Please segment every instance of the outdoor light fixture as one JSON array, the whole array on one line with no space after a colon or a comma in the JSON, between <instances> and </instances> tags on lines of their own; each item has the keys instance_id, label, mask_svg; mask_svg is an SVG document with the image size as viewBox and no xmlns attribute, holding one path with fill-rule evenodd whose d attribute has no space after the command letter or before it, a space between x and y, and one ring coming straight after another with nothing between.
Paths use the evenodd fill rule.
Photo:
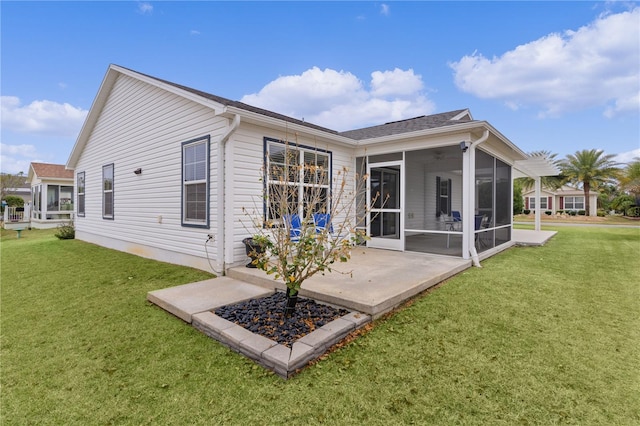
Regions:
<instances>
[{"instance_id":1,"label":"outdoor light fixture","mask_svg":"<svg viewBox=\"0 0 640 426\"><path fill-rule=\"evenodd\" d=\"M139 175L142 173L142 169L141 168L137 168L139 169L134 170L134 174Z\"/></svg>"},{"instance_id":2,"label":"outdoor light fixture","mask_svg":"<svg viewBox=\"0 0 640 426\"><path fill-rule=\"evenodd\" d=\"M467 151L469 147L468 143L469 142L463 141L461 142L460 143L460 149L461 149L463 153Z\"/></svg>"}]
</instances>

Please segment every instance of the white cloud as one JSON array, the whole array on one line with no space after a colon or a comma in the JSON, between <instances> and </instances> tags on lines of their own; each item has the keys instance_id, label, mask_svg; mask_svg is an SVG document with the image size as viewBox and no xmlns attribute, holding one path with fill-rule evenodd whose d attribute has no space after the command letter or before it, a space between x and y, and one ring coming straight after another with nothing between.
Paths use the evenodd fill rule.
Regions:
<instances>
[{"instance_id":1,"label":"white cloud","mask_svg":"<svg viewBox=\"0 0 640 426\"><path fill-rule=\"evenodd\" d=\"M39 157L35 146L26 144L18 145L11 145L0 143L0 163L1 171L5 173L14 173L23 172L26 174L28 171L29 164L33 161L37 162L42 161Z\"/></svg>"},{"instance_id":2,"label":"white cloud","mask_svg":"<svg viewBox=\"0 0 640 426\"><path fill-rule=\"evenodd\" d=\"M20 133L26 133L43 134L51 136L63 136L68 137L77 135L83 123L88 111L73 106L67 103L62 104L48 100L34 101L27 105L22 105L19 97L9 96L1 96L0 100L1 110L1 124L4 129Z\"/></svg>"},{"instance_id":3,"label":"white cloud","mask_svg":"<svg viewBox=\"0 0 640 426\"><path fill-rule=\"evenodd\" d=\"M370 91L366 88L364 83L354 75L349 72L313 67L299 75L282 76L264 86L259 92L244 96L241 101L258 107L275 111L319 125L340 131L353 129L386 122L399 120L432 113L435 107L422 91L423 85L421 76L414 74L413 70L374 71L371 75Z\"/></svg>"},{"instance_id":4,"label":"white cloud","mask_svg":"<svg viewBox=\"0 0 640 426\"><path fill-rule=\"evenodd\" d=\"M139 2L138 5L138 12L141 14L151 14L153 11L153 7L150 3L146 2Z\"/></svg>"},{"instance_id":5,"label":"white cloud","mask_svg":"<svg viewBox=\"0 0 640 426\"><path fill-rule=\"evenodd\" d=\"M389 5L383 3L380 7L380 13L383 15L388 16L390 13L390 9Z\"/></svg>"},{"instance_id":6,"label":"white cloud","mask_svg":"<svg viewBox=\"0 0 640 426\"><path fill-rule=\"evenodd\" d=\"M412 69L406 71L396 68L392 71L376 71L372 73L372 79L371 83L372 91L372 95L377 96L402 95L409 95L421 91L423 88L422 76L416 75Z\"/></svg>"},{"instance_id":7,"label":"white cloud","mask_svg":"<svg viewBox=\"0 0 640 426\"><path fill-rule=\"evenodd\" d=\"M640 48L640 7L630 11L614 14L602 15L592 22L576 31L568 30L561 34L554 33L515 48L498 57L488 58L475 52L451 64L456 85L462 90L482 98L502 100L508 107L515 109L525 106L540 108L542 116L558 116L566 112L592 107L602 107L604 115L608 117L639 110Z\"/></svg>"},{"instance_id":8,"label":"white cloud","mask_svg":"<svg viewBox=\"0 0 640 426\"><path fill-rule=\"evenodd\" d=\"M201 32L197 30L191 30L189 35L196 36L201 34Z\"/></svg>"},{"instance_id":9,"label":"white cloud","mask_svg":"<svg viewBox=\"0 0 640 426\"><path fill-rule=\"evenodd\" d=\"M640 148L634 150L618 154L613 158L613 161L626 164L631 162L635 160L640 157Z\"/></svg>"}]
</instances>

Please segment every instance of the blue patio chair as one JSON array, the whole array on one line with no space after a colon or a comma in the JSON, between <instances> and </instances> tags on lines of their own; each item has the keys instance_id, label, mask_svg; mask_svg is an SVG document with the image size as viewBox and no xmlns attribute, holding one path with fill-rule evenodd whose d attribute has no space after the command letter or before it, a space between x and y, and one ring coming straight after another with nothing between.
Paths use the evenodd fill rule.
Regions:
<instances>
[{"instance_id":1,"label":"blue patio chair","mask_svg":"<svg viewBox=\"0 0 640 426\"><path fill-rule=\"evenodd\" d=\"M316 233L321 233L328 229L329 234L333 234L334 230L331 221L331 215L326 213L313 213L313 219L315 227Z\"/></svg>"},{"instance_id":2,"label":"blue patio chair","mask_svg":"<svg viewBox=\"0 0 640 426\"><path fill-rule=\"evenodd\" d=\"M290 215L284 215L282 216L286 229L288 228L290 240L295 242L299 241L300 237L302 233L302 227L300 218L298 214L292 214Z\"/></svg>"},{"instance_id":3,"label":"blue patio chair","mask_svg":"<svg viewBox=\"0 0 640 426\"><path fill-rule=\"evenodd\" d=\"M456 222L460 222L462 221L460 212L458 211L452 211L451 213L453 221Z\"/></svg>"}]
</instances>

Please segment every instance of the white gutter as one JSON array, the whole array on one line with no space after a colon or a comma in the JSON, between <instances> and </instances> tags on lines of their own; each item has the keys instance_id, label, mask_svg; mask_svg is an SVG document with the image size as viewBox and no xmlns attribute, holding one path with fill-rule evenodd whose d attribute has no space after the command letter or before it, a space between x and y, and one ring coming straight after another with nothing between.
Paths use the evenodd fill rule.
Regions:
<instances>
[{"instance_id":1,"label":"white gutter","mask_svg":"<svg viewBox=\"0 0 640 426\"><path fill-rule=\"evenodd\" d=\"M226 275L225 246L226 241L225 236L225 201L226 197L225 190L226 177L225 160L225 150L226 144L230 137L237 129L240 123L240 115L236 114L235 115L230 127L227 130L220 138L218 142L218 153L217 174L218 178L217 182L218 196L217 223L217 227L216 236L217 234L216 246L219 264L221 267L222 275Z\"/></svg>"},{"instance_id":2,"label":"white gutter","mask_svg":"<svg viewBox=\"0 0 640 426\"><path fill-rule=\"evenodd\" d=\"M475 247L475 219L474 215L475 211L475 151L478 145L482 144L488 139L489 131L485 129L482 136L478 139L470 142L467 155L463 155L463 169L466 173L466 179L463 179L463 218L462 222L463 226L463 246L462 248L464 257L467 258L467 252L471 256L474 266L481 267L477 251Z\"/></svg>"}]
</instances>

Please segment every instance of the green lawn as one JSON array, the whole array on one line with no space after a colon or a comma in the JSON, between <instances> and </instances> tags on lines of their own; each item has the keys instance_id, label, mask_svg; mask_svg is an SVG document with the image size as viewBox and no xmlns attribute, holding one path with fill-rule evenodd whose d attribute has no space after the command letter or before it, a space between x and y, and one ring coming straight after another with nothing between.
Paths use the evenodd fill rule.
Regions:
<instances>
[{"instance_id":1,"label":"green lawn","mask_svg":"<svg viewBox=\"0 0 640 426\"><path fill-rule=\"evenodd\" d=\"M204 272L151 261L74 240L58 241L51 231L25 231L18 241L14 232L1 232L1 389L0 424L130 425L157 424L373 424L481 424L496 425L567 424L640 425L640 229L563 227L544 248L513 248L484 262L482 267L467 270L385 320L378 321L374 329L286 382L223 346L144 300L148 291L208 278Z\"/></svg>"}]
</instances>

